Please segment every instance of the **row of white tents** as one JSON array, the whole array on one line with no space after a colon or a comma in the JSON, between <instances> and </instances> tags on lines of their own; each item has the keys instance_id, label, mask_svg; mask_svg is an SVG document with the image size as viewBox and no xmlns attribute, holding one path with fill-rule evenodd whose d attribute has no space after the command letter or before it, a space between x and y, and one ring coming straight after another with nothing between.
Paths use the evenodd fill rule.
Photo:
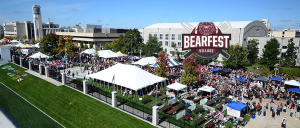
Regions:
<instances>
[{"instance_id":1,"label":"row of white tents","mask_svg":"<svg viewBox=\"0 0 300 128\"><path fill-rule=\"evenodd\" d=\"M157 67L158 65L156 64L157 60L157 58L152 56L153 57L146 57L139 60L133 63L134 64L143 66L150 65L152 67ZM182 65L182 64L178 62L173 59L168 59L168 66L171 67L178 66Z\"/></svg>"},{"instance_id":2,"label":"row of white tents","mask_svg":"<svg viewBox=\"0 0 300 128\"><path fill-rule=\"evenodd\" d=\"M102 58L112 58L125 56L127 55L122 54L120 51L116 53L110 50L99 50L98 52L97 50L98 54L98 56ZM82 54L94 55L93 56L95 55L96 51L95 49L87 49L83 51L80 53Z\"/></svg>"}]
</instances>

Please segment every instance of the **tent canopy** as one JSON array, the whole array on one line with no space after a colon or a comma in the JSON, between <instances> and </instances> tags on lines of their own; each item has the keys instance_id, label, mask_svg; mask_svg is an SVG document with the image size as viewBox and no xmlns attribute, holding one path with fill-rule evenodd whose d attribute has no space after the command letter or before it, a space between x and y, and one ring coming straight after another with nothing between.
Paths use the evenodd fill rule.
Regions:
<instances>
[{"instance_id":1,"label":"tent canopy","mask_svg":"<svg viewBox=\"0 0 300 128\"><path fill-rule=\"evenodd\" d=\"M284 84L287 85L297 86L300 87L300 83L298 81L294 80L288 80L290 81L285 81Z\"/></svg>"},{"instance_id":2,"label":"tent canopy","mask_svg":"<svg viewBox=\"0 0 300 128\"><path fill-rule=\"evenodd\" d=\"M118 64L115 65L111 67L97 73L92 74L87 76L87 78L91 77L91 78L100 80L111 83L114 83L117 85L131 89L136 91L146 87L152 85L156 83L165 81L165 79L161 77L154 75L135 66L131 65L127 65L118 63ZM113 82L113 77L115 81Z\"/></svg>"},{"instance_id":3,"label":"tent canopy","mask_svg":"<svg viewBox=\"0 0 300 128\"><path fill-rule=\"evenodd\" d=\"M253 80L265 81L269 81L269 78L268 78L264 76L260 76L256 78Z\"/></svg>"},{"instance_id":4,"label":"tent canopy","mask_svg":"<svg viewBox=\"0 0 300 128\"><path fill-rule=\"evenodd\" d=\"M217 63L214 62L212 62L207 65L213 66Z\"/></svg>"},{"instance_id":5,"label":"tent canopy","mask_svg":"<svg viewBox=\"0 0 300 128\"><path fill-rule=\"evenodd\" d=\"M211 92L215 90L216 89L208 86L204 86L198 89L199 90L209 92Z\"/></svg>"},{"instance_id":6,"label":"tent canopy","mask_svg":"<svg viewBox=\"0 0 300 128\"><path fill-rule=\"evenodd\" d=\"M34 54L28 57L31 58L36 58L34 59L41 58L48 58L50 57L40 52Z\"/></svg>"},{"instance_id":7,"label":"tent canopy","mask_svg":"<svg viewBox=\"0 0 300 128\"><path fill-rule=\"evenodd\" d=\"M146 65L152 65L156 63L156 57L151 56L153 57L146 57L139 60L133 63L134 64L145 66Z\"/></svg>"},{"instance_id":8,"label":"tent canopy","mask_svg":"<svg viewBox=\"0 0 300 128\"><path fill-rule=\"evenodd\" d=\"M278 77L274 77L272 78L271 79L271 80L278 81L282 81L282 78Z\"/></svg>"},{"instance_id":9,"label":"tent canopy","mask_svg":"<svg viewBox=\"0 0 300 128\"><path fill-rule=\"evenodd\" d=\"M232 102L227 104L226 106L236 110L241 111L247 107L247 105L237 102L233 101Z\"/></svg>"},{"instance_id":10,"label":"tent canopy","mask_svg":"<svg viewBox=\"0 0 300 128\"><path fill-rule=\"evenodd\" d=\"M25 45L21 43L17 43L19 44L15 45L15 47L23 47Z\"/></svg>"},{"instance_id":11,"label":"tent canopy","mask_svg":"<svg viewBox=\"0 0 300 128\"><path fill-rule=\"evenodd\" d=\"M240 78L235 78L235 80L243 82L244 82L248 80L246 78L238 77Z\"/></svg>"},{"instance_id":12,"label":"tent canopy","mask_svg":"<svg viewBox=\"0 0 300 128\"><path fill-rule=\"evenodd\" d=\"M40 43L38 43L34 45L34 47L39 48L40 48L40 44L39 46Z\"/></svg>"},{"instance_id":13,"label":"tent canopy","mask_svg":"<svg viewBox=\"0 0 300 128\"><path fill-rule=\"evenodd\" d=\"M119 51L114 55L120 57L121 56L125 56Z\"/></svg>"},{"instance_id":14,"label":"tent canopy","mask_svg":"<svg viewBox=\"0 0 300 128\"><path fill-rule=\"evenodd\" d=\"M172 84L167 86L167 88L175 90L178 90L176 91L181 90L187 88L187 86L177 82L176 82Z\"/></svg>"},{"instance_id":15,"label":"tent canopy","mask_svg":"<svg viewBox=\"0 0 300 128\"><path fill-rule=\"evenodd\" d=\"M217 63L216 66L221 67L223 67L223 64L221 63Z\"/></svg>"},{"instance_id":16,"label":"tent canopy","mask_svg":"<svg viewBox=\"0 0 300 128\"><path fill-rule=\"evenodd\" d=\"M95 54L95 49L87 49L83 51L80 53L89 54Z\"/></svg>"},{"instance_id":17,"label":"tent canopy","mask_svg":"<svg viewBox=\"0 0 300 128\"><path fill-rule=\"evenodd\" d=\"M300 93L300 89L298 88L290 88L289 91L291 92Z\"/></svg>"},{"instance_id":18,"label":"tent canopy","mask_svg":"<svg viewBox=\"0 0 300 128\"><path fill-rule=\"evenodd\" d=\"M181 65L182 64L178 62L173 59L169 59L168 62L168 63L170 67L177 66Z\"/></svg>"},{"instance_id":19,"label":"tent canopy","mask_svg":"<svg viewBox=\"0 0 300 128\"><path fill-rule=\"evenodd\" d=\"M210 69L213 71L219 71L221 69L215 68Z\"/></svg>"},{"instance_id":20,"label":"tent canopy","mask_svg":"<svg viewBox=\"0 0 300 128\"><path fill-rule=\"evenodd\" d=\"M232 71L226 68L223 68L222 71L224 71L226 73L231 73Z\"/></svg>"},{"instance_id":21,"label":"tent canopy","mask_svg":"<svg viewBox=\"0 0 300 128\"><path fill-rule=\"evenodd\" d=\"M113 51L109 50L102 50L98 51L98 56L104 58L112 58L117 57Z\"/></svg>"}]
</instances>

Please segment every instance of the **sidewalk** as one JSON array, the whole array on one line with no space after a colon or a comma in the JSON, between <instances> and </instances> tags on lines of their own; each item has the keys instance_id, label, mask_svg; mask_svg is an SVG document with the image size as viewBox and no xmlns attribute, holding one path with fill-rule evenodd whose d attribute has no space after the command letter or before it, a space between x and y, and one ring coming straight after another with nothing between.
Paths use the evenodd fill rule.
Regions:
<instances>
[{"instance_id":1,"label":"sidewalk","mask_svg":"<svg viewBox=\"0 0 300 128\"><path fill-rule=\"evenodd\" d=\"M39 73L32 71L28 70L24 71L30 74L45 80L46 81L47 81L57 86L61 86L64 85L60 82L53 79L49 77L44 76L46 75L40 75Z\"/></svg>"},{"instance_id":2,"label":"sidewalk","mask_svg":"<svg viewBox=\"0 0 300 128\"><path fill-rule=\"evenodd\" d=\"M0 110L0 128L15 128L16 127L7 116L3 113L1 109Z\"/></svg>"}]
</instances>

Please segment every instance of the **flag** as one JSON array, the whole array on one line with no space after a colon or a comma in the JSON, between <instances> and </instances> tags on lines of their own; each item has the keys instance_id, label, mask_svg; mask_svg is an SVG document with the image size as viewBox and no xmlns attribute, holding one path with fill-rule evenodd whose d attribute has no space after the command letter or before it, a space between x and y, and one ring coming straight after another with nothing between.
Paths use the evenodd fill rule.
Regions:
<instances>
[{"instance_id":1,"label":"flag","mask_svg":"<svg viewBox=\"0 0 300 128\"><path fill-rule=\"evenodd\" d=\"M115 74L112 79L112 84L115 80Z\"/></svg>"}]
</instances>

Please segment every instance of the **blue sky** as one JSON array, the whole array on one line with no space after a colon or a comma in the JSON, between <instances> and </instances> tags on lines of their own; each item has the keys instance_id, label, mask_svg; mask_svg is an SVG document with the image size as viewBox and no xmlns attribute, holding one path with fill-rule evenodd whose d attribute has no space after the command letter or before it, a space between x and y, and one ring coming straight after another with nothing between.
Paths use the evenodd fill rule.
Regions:
<instances>
[{"instance_id":1,"label":"blue sky","mask_svg":"<svg viewBox=\"0 0 300 128\"><path fill-rule=\"evenodd\" d=\"M60 26L67 26L80 23L83 24L100 24L104 27L121 28L142 28L152 24L162 22L167 23L187 21L188 22L202 22L221 21L225 20L232 21L251 21L256 20L269 19L271 24L271 28L278 30L286 28L295 28L300 29L300 1L298 0L227 0L153 0L143 1L141 0L59 0L1 0L0 9L0 24L15 21L23 22L25 20L32 21L32 5L41 5L42 21L47 23L49 17L51 22L60 24Z\"/></svg>"}]
</instances>

